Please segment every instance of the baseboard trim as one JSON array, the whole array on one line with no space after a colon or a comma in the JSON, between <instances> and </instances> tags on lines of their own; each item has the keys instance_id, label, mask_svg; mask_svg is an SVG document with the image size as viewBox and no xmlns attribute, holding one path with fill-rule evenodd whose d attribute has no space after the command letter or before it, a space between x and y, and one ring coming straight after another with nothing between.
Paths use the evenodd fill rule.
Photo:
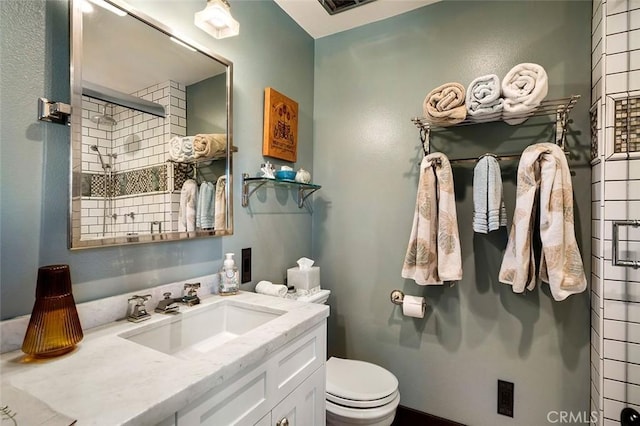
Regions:
<instances>
[{"instance_id":1,"label":"baseboard trim","mask_svg":"<svg viewBox=\"0 0 640 426\"><path fill-rule=\"evenodd\" d=\"M395 418L391 426L413 426L417 425L426 426L464 426L463 424L455 422L426 413L399 405L397 409Z\"/></svg>"}]
</instances>

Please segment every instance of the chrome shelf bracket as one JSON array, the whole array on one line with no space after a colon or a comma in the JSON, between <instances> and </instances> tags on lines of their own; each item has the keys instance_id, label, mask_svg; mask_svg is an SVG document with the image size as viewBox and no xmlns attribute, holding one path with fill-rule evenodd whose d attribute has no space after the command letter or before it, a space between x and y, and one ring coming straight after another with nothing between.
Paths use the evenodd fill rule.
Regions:
<instances>
[{"instance_id":1,"label":"chrome shelf bracket","mask_svg":"<svg viewBox=\"0 0 640 426\"><path fill-rule=\"evenodd\" d=\"M38 121L44 121L58 124L69 125L69 120L71 113L71 106L61 102L52 102L45 98L38 98Z\"/></svg>"}]
</instances>

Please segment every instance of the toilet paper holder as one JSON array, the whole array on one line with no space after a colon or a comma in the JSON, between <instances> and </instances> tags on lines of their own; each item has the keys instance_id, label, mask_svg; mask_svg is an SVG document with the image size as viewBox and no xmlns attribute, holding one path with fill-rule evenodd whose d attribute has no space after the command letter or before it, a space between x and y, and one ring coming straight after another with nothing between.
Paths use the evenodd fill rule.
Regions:
<instances>
[{"instance_id":1,"label":"toilet paper holder","mask_svg":"<svg viewBox=\"0 0 640 426\"><path fill-rule=\"evenodd\" d=\"M391 292L390 296L391 302L396 305L402 305L404 300L404 294L401 290L395 289ZM423 308L426 308L426 300L423 299L422 302Z\"/></svg>"}]
</instances>

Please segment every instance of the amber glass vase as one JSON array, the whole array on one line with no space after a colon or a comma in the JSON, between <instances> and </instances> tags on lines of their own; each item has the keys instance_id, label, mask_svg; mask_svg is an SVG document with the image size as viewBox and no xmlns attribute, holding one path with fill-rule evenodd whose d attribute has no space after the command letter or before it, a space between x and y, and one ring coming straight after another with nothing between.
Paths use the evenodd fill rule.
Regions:
<instances>
[{"instance_id":1,"label":"amber glass vase","mask_svg":"<svg viewBox=\"0 0 640 426\"><path fill-rule=\"evenodd\" d=\"M22 346L22 351L35 357L55 357L73 350L76 344L83 339L83 334L72 292L69 265L50 265L39 268L38 273L36 291L36 299Z\"/></svg>"}]
</instances>

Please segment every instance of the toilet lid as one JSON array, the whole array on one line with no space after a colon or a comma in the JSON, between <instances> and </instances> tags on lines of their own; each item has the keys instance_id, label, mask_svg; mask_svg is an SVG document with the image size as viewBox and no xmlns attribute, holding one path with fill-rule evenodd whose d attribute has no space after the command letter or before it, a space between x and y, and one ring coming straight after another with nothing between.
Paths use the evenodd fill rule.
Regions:
<instances>
[{"instance_id":1,"label":"toilet lid","mask_svg":"<svg viewBox=\"0 0 640 426\"><path fill-rule=\"evenodd\" d=\"M377 365L362 361L344 359L332 357L326 363L327 378L326 384L327 399L342 405L352 406L362 406L362 402L371 402L370 406L377 406L382 405L386 402L380 400L392 399L398 388L398 382L395 376L385 369Z\"/></svg>"}]
</instances>

